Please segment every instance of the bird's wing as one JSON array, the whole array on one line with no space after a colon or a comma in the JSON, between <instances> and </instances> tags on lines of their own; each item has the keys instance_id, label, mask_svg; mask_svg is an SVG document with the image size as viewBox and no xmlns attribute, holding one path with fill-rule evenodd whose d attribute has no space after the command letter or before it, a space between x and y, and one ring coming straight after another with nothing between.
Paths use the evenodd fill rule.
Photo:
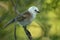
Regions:
<instances>
[{"instance_id":1,"label":"bird's wing","mask_svg":"<svg viewBox=\"0 0 60 40\"><path fill-rule=\"evenodd\" d=\"M31 15L29 12L24 12L26 13L21 14L17 17L17 21L23 21L25 19L29 19Z\"/></svg>"}]
</instances>

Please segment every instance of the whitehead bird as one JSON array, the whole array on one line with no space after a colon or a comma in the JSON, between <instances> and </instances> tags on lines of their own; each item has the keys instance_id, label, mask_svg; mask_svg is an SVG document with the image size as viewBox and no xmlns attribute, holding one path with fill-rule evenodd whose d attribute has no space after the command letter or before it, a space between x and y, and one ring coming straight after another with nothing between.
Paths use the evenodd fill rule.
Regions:
<instances>
[{"instance_id":1,"label":"whitehead bird","mask_svg":"<svg viewBox=\"0 0 60 40\"><path fill-rule=\"evenodd\" d=\"M39 9L35 6L30 6L32 7L28 8L29 9L25 12L19 15L7 23L4 27L5 28L10 24L16 21L14 20L16 19L18 23L22 25L24 29L26 34L30 40L32 40L32 37L30 32L26 29L27 25L28 25L34 20L36 16L39 12Z\"/></svg>"}]
</instances>

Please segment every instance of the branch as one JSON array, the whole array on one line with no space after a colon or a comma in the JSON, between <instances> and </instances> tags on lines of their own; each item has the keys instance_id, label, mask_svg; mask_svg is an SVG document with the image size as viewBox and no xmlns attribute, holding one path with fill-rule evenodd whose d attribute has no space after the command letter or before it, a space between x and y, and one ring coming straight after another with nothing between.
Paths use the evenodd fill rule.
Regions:
<instances>
[{"instance_id":1,"label":"branch","mask_svg":"<svg viewBox=\"0 0 60 40\"><path fill-rule=\"evenodd\" d=\"M16 31L17 30L16 27L16 20L15 18L15 22L14 31L14 40L17 40Z\"/></svg>"},{"instance_id":2,"label":"branch","mask_svg":"<svg viewBox=\"0 0 60 40\"><path fill-rule=\"evenodd\" d=\"M16 14L20 14L20 12L17 10L17 2L15 4L13 0L10 0L13 6L13 8ZM18 0L17 0L18 1Z\"/></svg>"},{"instance_id":3,"label":"branch","mask_svg":"<svg viewBox=\"0 0 60 40\"><path fill-rule=\"evenodd\" d=\"M14 10L16 14L19 14L19 11L16 9L17 8L17 2L14 4L14 1L13 0L10 0L13 6ZM16 37L16 18L15 18L15 26L14 26L14 40L17 40L17 37ZM17 0L16 1L17 1Z\"/></svg>"},{"instance_id":4,"label":"branch","mask_svg":"<svg viewBox=\"0 0 60 40\"><path fill-rule=\"evenodd\" d=\"M28 31L26 27L28 26L23 26L25 32L29 39L30 40L32 40L32 36L30 32Z\"/></svg>"}]
</instances>

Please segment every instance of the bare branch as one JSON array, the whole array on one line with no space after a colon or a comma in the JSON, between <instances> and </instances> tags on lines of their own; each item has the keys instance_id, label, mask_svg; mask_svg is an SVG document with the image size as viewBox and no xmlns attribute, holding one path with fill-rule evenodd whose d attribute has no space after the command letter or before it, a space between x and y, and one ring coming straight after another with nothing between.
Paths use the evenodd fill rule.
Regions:
<instances>
[{"instance_id":1,"label":"bare branch","mask_svg":"<svg viewBox=\"0 0 60 40\"><path fill-rule=\"evenodd\" d=\"M17 40L16 31L17 30L16 25L16 20L15 18L15 22L14 31L14 40Z\"/></svg>"},{"instance_id":2,"label":"bare branch","mask_svg":"<svg viewBox=\"0 0 60 40\"><path fill-rule=\"evenodd\" d=\"M11 2L13 6L14 10L16 14L19 14L18 10L16 9L17 7L17 1L14 5L14 1L12 0L11 1ZM16 19L15 17L15 21L14 32L14 40L17 40L16 33Z\"/></svg>"},{"instance_id":3,"label":"bare branch","mask_svg":"<svg viewBox=\"0 0 60 40\"><path fill-rule=\"evenodd\" d=\"M23 26L25 32L29 39L30 40L32 40L32 36L30 32L28 31L26 27L28 26Z\"/></svg>"},{"instance_id":4,"label":"bare branch","mask_svg":"<svg viewBox=\"0 0 60 40\"><path fill-rule=\"evenodd\" d=\"M20 12L17 10L17 2L15 4L13 0L10 0L13 6L13 8L16 14L20 14ZM18 1L18 0L17 0Z\"/></svg>"}]
</instances>

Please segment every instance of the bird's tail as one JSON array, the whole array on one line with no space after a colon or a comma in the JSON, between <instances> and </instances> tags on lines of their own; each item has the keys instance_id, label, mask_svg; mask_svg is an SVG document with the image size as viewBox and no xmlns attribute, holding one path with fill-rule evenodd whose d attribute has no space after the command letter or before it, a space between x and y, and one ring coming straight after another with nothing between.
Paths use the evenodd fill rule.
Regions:
<instances>
[{"instance_id":1,"label":"bird's tail","mask_svg":"<svg viewBox=\"0 0 60 40\"><path fill-rule=\"evenodd\" d=\"M7 26L9 25L15 21L15 19L10 20L7 24L5 24L3 28L9 27Z\"/></svg>"}]
</instances>

